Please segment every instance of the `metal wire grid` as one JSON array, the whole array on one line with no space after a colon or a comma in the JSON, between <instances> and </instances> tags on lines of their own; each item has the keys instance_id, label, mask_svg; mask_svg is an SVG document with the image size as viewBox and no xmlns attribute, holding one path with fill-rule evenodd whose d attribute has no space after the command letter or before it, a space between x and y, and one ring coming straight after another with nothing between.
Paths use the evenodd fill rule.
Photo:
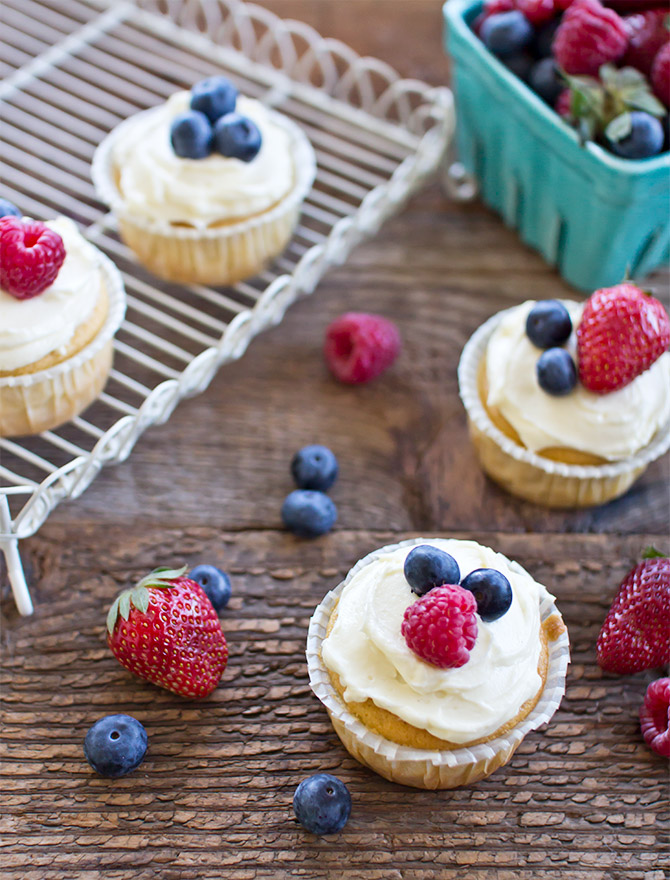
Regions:
<instances>
[{"instance_id":1,"label":"metal wire grid","mask_svg":"<svg viewBox=\"0 0 670 880\"><path fill-rule=\"evenodd\" d=\"M204 389L219 363L240 356L255 333L278 320L297 294L311 291L327 266L343 261L351 247L378 226L437 164L452 131L450 92L436 89L433 99L416 101L421 85L395 79L404 105L370 93L370 72L389 71L369 61L363 90L357 76L345 78L360 60L346 47L336 46L338 60L345 56L344 77L332 75L333 67L317 65L322 84L334 94L341 85L358 104L375 101L374 111L391 119L377 118L308 84L297 84L272 67L274 53L283 53L281 22L265 10L230 0L179 0L169 3L171 13L189 13L187 26L212 28L212 7L233 15L236 30L230 39L233 44L256 37L244 22L257 23L258 12L275 42L266 45L267 64L258 63L231 49L214 45L207 37L129 3L107 3L102 0L3 0L0 40L0 69L6 78L0 86L2 195L16 202L25 214L44 219L63 213L79 221L88 237L119 266L126 286L129 312L115 342L115 365L104 393L84 414L58 429L30 438L0 440L0 542L33 534L62 498L79 495L105 463L124 459L147 425L165 421L180 398ZM141 109L162 102L177 89L222 69L245 94L262 99L294 119L305 130L317 153L318 176L293 239L284 254L257 277L229 288L175 285L158 280L142 268L117 235L113 218L101 209L90 180L90 163L95 146L116 123ZM299 36L322 48L326 43L303 25ZM398 113L411 116L415 131L396 123ZM179 393L156 395L157 387L173 387L182 382ZM291 290L290 281L300 275L299 290ZM109 436L127 434L114 447ZM220 35L225 15L214 23ZM163 3L144 2L160 11ZM305 79L314 75L306 66Z\"/></svg>"}]
</instances>

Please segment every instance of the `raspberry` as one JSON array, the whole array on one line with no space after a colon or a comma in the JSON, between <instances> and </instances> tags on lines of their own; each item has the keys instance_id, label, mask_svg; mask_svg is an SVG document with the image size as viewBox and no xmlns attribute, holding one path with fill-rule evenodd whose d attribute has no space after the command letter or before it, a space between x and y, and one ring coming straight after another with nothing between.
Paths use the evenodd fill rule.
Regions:
<instances>
[{"instance_id":1,"label":"raspberry","mask_svg":"<svg viewBox=\"0 0 670 880\"><path fill-rule=\"evenodd\" d=\"M53 283L65 258L65 249L61 237L42 223L33 221L24 221L11 216L0 217L0 288L18 299L29 299L39 294Z\"/></svg>"},{"instance_id":2,"label":"raspberry","mask_svg":"<svg viewBox=\"0 0 670 880\"><path fill-rule=\"evenodd\" d=\"M662 666L670 662L670 558L658 557L645 559L631 570L622 583L598 636L596 648L598 664L606 671L619 674L630 674Z\"/></svg>"},{"instance_id":3,"label":"raspberry","mask_svg":"<svg viewBox=\"0 0 670 880\"><path fill-rule=\"evenodd\" d=\"M624 16L623 20L629 35L629 46L622 60L623 65L634 67L649 77L654 59L661 47L670 40L670 33L665 25L668 15L667 10L661 9L655 9Z\"/></svg>"},{"instance_id":4,"label":"raspberry","mask_svg":"<svg viewBox=\"0 0 670 880\"><path fill-rule=\"evenodd\" d=\"M600 67L607 62L614 62L623 56L628 45L628 33L621 17L612 10L604 8L598 0L574 0L564 15L553 42L553 54L560 66L567 74L580 74L597 75Z\"/></svg>"},{"instance_id":5,"label":"raspberry","mask_svg":"<svg viewBox=\"0 0 670 880\"><path fill-rule=\"evenodd\" d=\"M542 24L550 20L555 15L555 4L554 0L516 0L516 8L521 11L528 21L535 26Z\"/></svg>"},{"instance_id":6,"label":"raspberry","mask_svg":"<svg viewBox=\"0 0 670 880\"><path fill-rule=\"evenodd\" d=\"M576 330L579 375L583 386L596 393L607 393L626 386L647 369L666 351L670 342L670 319L660 302L631 283L624 283L596 291L586 302L579 325Z\"/></svg>"},{"instance_id":7,"label":"raspberry","mask_svg":"<svg viewBox=\"0 0 670 880\"><path fill-rule=\"evenodd\" d=\"M434 588L407 608L404 615L401 631L409 648L419 657L429 663L443 669L461 667L467 662L477 637L477 625L476 616L477 604L474 594L457 585L445 585Z\"/></svg>"},{"instance_id":8,"label":"raspberry","mask_svg":"<svg viewBox=\"0 0 670 880\"><path fill-rule=\"evenodd\" d=\"M651 81L654 93L658 99L664 103L666 107L670 107L670 43L666 43L658 52L653 62L651 70Z\"/></svg>"},{"instance_id":9,"label":"raspberry","mask_svg":"<svg viewBox=\"0 0 670 880\"><path fill-rule=\"evenodd\" d=\"M344 314L330 324L326 331L324 346L325 358L332 373L339 381L350 384L359 384L367 382L377 377L393 363L399 353L401 346L400 336L396 325L379 315L351 312Z\"/></svg>"},{"instance_id":10,"label":"raspberry","mask_svg":"<svg viewBox=\"0 0 670 880\"><path fill-rule=\"evenodd\" d=\"M555 0L555 6L557 11L562 11L566 10L570 6L571 6L574 0Z\"/></svg>"},{"instance_id":11,"label":"raspberry","mask_svg":"<svg viewBox=\"0 0 670 880\"><path fill-rule=\"evenodd\" d=\"M640 709L640 725L643 738L649 747L663 757L670 758L670 678L666 677L652 682L647 689L642 707Z\"/></svg>"},{"instance_id":12,"label":"raspberry","mask_svg":"<svg viewBox=\"0 0 670 880\"><path fill-rule=\"evenodd\" d=\"M565 88L559 95L555 104L555 110L558 115L565 119L570 119L572 116L571 103L572 105L572 90Z\"/></svg>"}]
</instances>

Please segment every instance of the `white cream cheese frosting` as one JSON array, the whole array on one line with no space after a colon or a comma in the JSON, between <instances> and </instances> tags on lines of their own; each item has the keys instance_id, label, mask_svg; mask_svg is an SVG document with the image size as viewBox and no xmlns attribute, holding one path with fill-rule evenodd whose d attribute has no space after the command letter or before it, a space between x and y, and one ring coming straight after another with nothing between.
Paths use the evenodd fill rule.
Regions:
<instances>
[{"instance_id":1,"label":"white cream cheese frosting","mask_svg":"<svg viewBox=\"0 0 670 880\"><path fill-rule=\"evenodd\" d=\"M322 644L322 658L326 667L339 676L347 703L370 700L409 723L449 742L466 743L489 736L517 715L524 702L536 696L543 682L537 670L540 653L540 598L547 593L524 569L501 554L475 542L450 539L433 539L424 542L450 553L458 562L462 577L479 568L493 568L503 573L512 585L513 599L509 610L495 622L484 622L477 616L478 634L468 662L460 668L440 669L422 660L410 650L400 630L406 608L418 599L404 577L404 561L412 546L401 547L379 555L358 570L344 587L339 599L335 624Z\"/></svg>"},{"instance_id":2,"label":"white cream cheese frosting","mask_svg":"<svg viewBox=\"0 0 670 880\"><path fill-rule=\"evenodd\" d=\"M666 352L646 371L622 389L603 395L593 393L579 383L571 393L563 397L552 396L541 389L537 381L536 366L541 351L531 343L525 332L526 319L534 301L527 301L506 313L492 335L486 349L486 370L488 386L487 406L496 407L518 434L525 447L534 452L553 447L569 448L596 455L606 460L617 461L632 455L648 444L657 431L670 417L670 353ZM563 301L570 314L574 328L578 325L584 305L570 301ZM566 345L576 363L576 337L574 331Z\"/></svg>"},{"instance_id":3,"label":"white cream cheese frosting","mask_svg":"<svg viewBox=\"0 0 670 880\"><path fill-rule=\"evenodd\" d=\"M266 108L258 101L240 96L237 102L237 112L251 119L259 128L262 139L261 149L255 158L247 163L215 153L204 159L195 160L182 158L175 154L170 141L170 125L175 116L189 109L190 93L183 91L173 94L166 103L129 119L114 149L113 159L118 175L118 187L128 214L159 224L184 224L200 229L257 215L269 209L286 196L294 184L295 174L293 166L291 138L287 130L276 123Z\"/></svg>"},{"instance_id":4,"label":"white cream cheese frosting","mask_svg":"<svg viewBox=\"0 0 670 880\"><path fill-rule=\"evenodd\" d=\"M88 319L97 305L102 289L103 279L98 250L82 237L73 221L63 216L44 223L62 237L66 254L65 259L53 284L31 299L19 300L0 288L0 372L11 372L36 362L52 352L65 350L77 328Z\"/></svg>"}]
</instances>

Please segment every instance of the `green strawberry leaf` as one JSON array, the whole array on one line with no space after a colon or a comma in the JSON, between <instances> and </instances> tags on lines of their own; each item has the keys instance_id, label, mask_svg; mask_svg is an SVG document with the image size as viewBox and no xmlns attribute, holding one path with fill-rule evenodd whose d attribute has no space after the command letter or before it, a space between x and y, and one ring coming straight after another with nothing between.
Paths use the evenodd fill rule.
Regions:
<instances>
[{"instance_id":1,"label":"green strawberry leaf","mask_svg":"<svg viewBox=\"0 0 670 880\"><path fill-rule=\"evenodd\" d=\"M129 591L124 591L119 598L119 613L123 620L128 620L130 612L130 595Z\"/></svg>"},{"instance_id":2,"label":"green strawberry leaf","mask_svg":"<svg viewBox=\"0 0 670 880\"><path fill-rule=\"evenodd\" d=\"M139 612L144 613L148 610L150 596L149 591L146 587L136 587L131 591L130 598L132 603Z\"/></svg>"},{"instance_id":3,"label":"green strawberry leaf","mask_svg":"<svg viewBox=\"0 0 670 880\"><path fill-rule=\"evenodd\" d=\"M183 566L178 569L170 569L163 567L156 569L140 580L136 587L146 587L153 586L159 588L166 588L171 586L170 582L173 580L183 576L187 570L187 566Z\"/></svg>"},{"instance_id":4,"label":"green strawberry leaf","mask_svg":"<svg viewBox=\"0 0 670 880\"><path fill-rule=\"evenodd\" d=\"M632 127L632 121L630 113L626 112L618 116L609 123L605 130L605 135L610 142L616 142L620 141L630 134Z\"/></svg>"},{"instance_id":5,"label":"green strawberry leaf","mask_svg":"<svg viewBox=\"0 0 670 880\"><path fill-rule=\"evenodd\" d=\"M110 635L113 633L114 628L118 615L120 597L117 597L112 604L109 610L106 623L107 625L107 629Z\"/></svg>"},{"instance_id":6,"label":"green strawberry leaf","mask_svg":"<svg viewBox=\"0 0 670 880\"><path fill-rule=\"evenodd\" d=\"M646 112L655 117L663 117L666 112L665 108L657 98L645 88L643 89L638 89L631 93L625 96L625 102L628 107Z\"/></svg>"},{"instance_id":7,"label":"green strawberry leaf","mask_svg":"<svg viewBox=\"0 0 670 880\"><path fill-rule=\"evenodd\" d=\"M663 558L667 558L667 554L662 553L657 550L652 546L648 546L642 554L642 559Z\"/></svg>"}]
</instances>

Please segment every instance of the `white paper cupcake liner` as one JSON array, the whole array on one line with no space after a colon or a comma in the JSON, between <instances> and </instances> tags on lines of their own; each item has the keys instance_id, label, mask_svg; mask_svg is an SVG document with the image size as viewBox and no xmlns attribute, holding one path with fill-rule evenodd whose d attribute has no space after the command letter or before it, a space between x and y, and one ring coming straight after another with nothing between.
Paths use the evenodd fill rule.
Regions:
<instances>
[{"instance_id":1,"label":"white paper cupcake liner","mask_svg":"<svg viewBox=\"0 0 670 880\"><path fill-rule=\"evenodd\" d=\"M288 244L298 220L302 203L312 187L316 174L316 161L313 148L301 129L284 115L268 110L272 123L286 131L290 138L295 177L293 188L272 208L253 217L203 229L173 225L137 216L129 212L117 186L113 159L115 146L124 136L128 126L135 123L138 117L159 112L161 108L151 108L122 122L109 133L95 151L91 172L93 181L100 198L116 216L123 239L136 254L140 262L156 274L166 279L185 283L230 284L256 274Z\"/></svg>"},{"instance_id":2,"label":"white paper cupcake liner","mask_svg":"<svg viewBox=\"0 0 670 880\"><path fill-rule=\"evenodd\" d=\"M548 641L548 672L542 695L533 710L509 732L483 744L441 751L430 751L399 745L366 728L350 711L334 687L321 656L321 646L326 634L329 620L343 589L361 568L373 562L380 556L400 548L430 543L430 539L416 538L380 548L360 560L350 571L344 581L326 595L311 617L308 633L306 653L311 688L327 710L336 732L351 755L390 781L419 788L446 789L477 782L508 762L521 742L528 733L548 723L558 708L564 694L567 669L570 659L568 634L565 627L557 639ZM560 616L553 599L545 590L541 599L540 611L542 623L554 615Z\"/></svg>"},{"instance_id":3,"label":"white paper cupcake liner","mask_svg":"<svg viewBox=\"0 0 670 880\"><path fill-rule=\"evenodd\" d=\"M479 327L464 347L458 367L458 376L460 395L468 416L471 436L484 470L497 482L512 493L545 506L562 507L591 506L604 503L623 494L651 463L670 449L670 421L660 428L647 446L623 460L599 465L572 465L545 458L525 448L503 433L492 421L481 400L478 385L478 371L490 337L509 309L496 314Z\"/></svg>"},{"instance_id":4,"label":"white paper cupcake liner","mask_svg":"<svg viewBox=\"0 0 670 880\"><path fill-rule=\"evenodd\" d=\"M56 427L79 413L97 397L106 383L112 362L112 341L125 316L126 300L122 278L114 263L101 252L97 251L99 266L103 276L108 302L108 312L103 325L91 342L67 359L48 368L36 372L0 377L0 436L13 436L36 433Z\"/></svg>"}]
</instances>

